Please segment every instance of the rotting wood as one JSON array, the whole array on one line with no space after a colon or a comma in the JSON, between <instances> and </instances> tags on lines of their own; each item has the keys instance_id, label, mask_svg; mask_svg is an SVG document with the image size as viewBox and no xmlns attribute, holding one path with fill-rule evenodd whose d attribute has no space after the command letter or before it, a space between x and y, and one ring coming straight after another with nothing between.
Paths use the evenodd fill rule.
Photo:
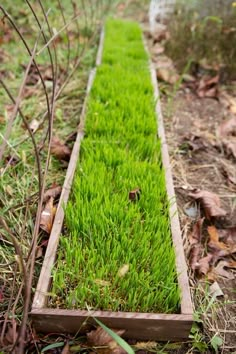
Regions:
<instances>
[{"instance_id":1,"label":"rotting wood","mask_svg":"<svg viewBox=\"0 0 236 354\"><path fill-rule=\"evenodd\" d=\"M156 102L156 112L158 127L158 134L161 140L162 161L165 172L166 184L168 200L171 201L169 210L171 231L176 258L176 265L178 278L178 282L181 293L181 314L161 314L126 312L98 311L51 309L46 307L48 294L50 288L51 276L51 272L55 259L60 235L64 217L64 213L63 209L67 202L79 154L81 142L83 138L83 134L87 102L96 72L96 68L91 72L89 80L76 141L74 145L63 188L56 215L37 287L32 307L31 315L36 330L43 332L59 332L75 333L79 330L83 332L95 324L92 317L96 317L110 328L121 328L126 330L124 337L145 340L152 340L173 341L187 339L193 322L193 311L189 286L187 272L187 267L184 254L183 244L179 222L170 162L165 134L159 94L155 71L150 60L150 70L154 91L154 95ZM99 47L96 62L97 66L101 64L104 39L104 29L101 34Z\"/></svg>"}]
</instances>

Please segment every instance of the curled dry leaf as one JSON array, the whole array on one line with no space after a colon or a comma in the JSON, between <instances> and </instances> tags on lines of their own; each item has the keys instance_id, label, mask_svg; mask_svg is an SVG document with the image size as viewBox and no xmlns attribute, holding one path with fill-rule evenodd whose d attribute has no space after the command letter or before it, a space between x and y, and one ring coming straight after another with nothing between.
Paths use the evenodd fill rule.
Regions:
<instances>
[{"instance_id":1,"label":"curled dry leaf","mask_svg":"<svg viewBox=\"0 0 236 354\"><path fill-rule=\"evenodd\" d=\"M60 186L55 185L53 186L47 190L46 190L44 194L43 201L46 202L50 197L51 199L51 197L55 199L56 198L61 195L62 187Z\"/></svg>"},{"instance_id":2,"label":"curled dry leaf","mask_svg":"<svg viewBox=\"0 0 236 354\"><path fill-rule=\"evenodd\" d=\"M211 192L203 190L197 190L197 191L189 193L189 197L190 196L199 201L203 208L207 219L209 219L212 217L221 217L226 215L226 211L220 207L220 201L219 196Z\"/></svg>"},{"instance_id":3,"label":"curled dry leaf","mask_svg":"<svg viewBox=\"0 0 236 354\"><path fill-rule=\"evenodd\" d=\"M49 200L46 204L44 209L41 214L40 224L40 228L46 232L46 233L50 234L53 224L54 217L56 212L56 208L53 204L54 200L51 196Z\"/></svg>"},{"instance_id":4,"label":"curled dry leaf","mask_svg":"<svg viewBox=\"0 0 236 354\"><path fill-rule=\"evenodd\" d=\"M52 139L51 148L51 152L57 159L62 160L69 161L71 153L71 151L68 146L61 142L59 138L55 137L53 138Z\"/></svg>"},{"instance_id":5,"label":"curled dry leaf","mask_svg":"<svg viewBox=\"0 0 236 354\"><path fill-rule=\"evenodd\" d=\"M223 141L223 145L226 151L226 154L230 156L232 155L235 159L236 157L236 140L233 136L230 140L224 139Z\"/></svg>"},{"instance_id":6,"label":"curled dry leaf","mask_svg":"<svg viewBox=\"0 0 236 354\"><path fill-rule=\"evenodd\" d=\"M210 264L213 258L213 255L212 254L208 254L208 255L202 258L198 261L198 270L199 274L204 275L206 275L208 272L210 268Z\"/></svg>"},{"instance_id":7,"label":"curled dry leaf","mask_svg":"<svg viewBox=\"0 0 236 354\"><path fill-rule=\"evenodd\" d=\"M189 239L190 245L200 244L201 243L202 227L204 220L204 218L202 218L198 220L193 227L192 233L189 235Z\"/></svg>"},{"instance_id":8,"label":"curled dry leaf","mask_svg":"<svg viewBox=\"0 0 236 354\"><path fill-rule=\"evenodd\" d=\"M229 135L235 134L236 132L236 117L234 117L230 119L225 121L220 125L219 130L219 134L221 137L225 137Z\"/></svg>"},{"instance_id":9,"label":"curled dry leaf","mask_svg":"<svg viewBox=\"0 0 236 354\"><path fill-rule=\"evenodd\" d=\"M230 246L235 246L236 244L236 227L232 227L232 228L223 229L219 229L218 232L219 238Z\"/></svg>"},{"instance_id":10,"label":"curled dry leaf","mask_svg":"<svg viewBox=\"0 0 236 354\"><path fill-rule=\"evenodd\" d=\"M223 260L218 263L218 264L212 271L209 275L210 280L211 279L215 279L218 277L222 277L227 279L232 280L235 278L234 274L229 270L232 269L236 269L236 262L234 261L225 261Z\"/></svg>"},{"instance_id":11,"label":"curled dry leaf","mask_svg":"<svg viewBox=\"0 0 236 354\"><path fill-rule=\"evenodd\" d=\"M158 69L157 70L157 78L163 81L172 85L173 85L179 80L179 76L176 72L176 71L171 68L160 68Z\"/></svg>"},{"instance_id":12,"label":"curled dry leaf","mask_svg":"<svg viewBox=\"0 0 236 354\"><path fill-rule=\"evenodd\" d=\"M199 260L203 251L201 244L195 244L191 249L189 259L190 266L193 271L195 271L199 266Z\"/></svg>"},{"instance_id":13,"label":"curled dry leaf","mask_svg":"<svg viewBox=\"0 0 236 354\"><path fill-rule=\"evenodd\" d=\"M210 235L210 240L208 244L209 247L216 250L227 250L228 248L226 244L222 242L219 241L219 236L218 231L215 226L210 226L206 229L208 230L209 237Z\"/></svg>"},{"instance_id":14,"label":"curled dry leaf","mask_svg":"<svg viewBox=\"0 0 236 354\"><path fill-rule=\"evenodd\" d=\"M105 346L103 347L107 347L107 349L103 348L100 351L104 354L125 354L126 352L125 350L120 347L117 343L103 328L99 327L97 329L87 333L87 338L89 343L93 346L100 347ZM117 335L121 336L124 334L125 330L117 330L113 329L111 330L117 334ZM96 349L99 353L99 349L98 350Z\"/></svg>"},{"instance_id":15,"label":"curled dry leaf","mask_svg":"<svg viewBox=\"0 0 236 354\"><path fill-rule=\"evenodd\" d=\"M198 220L194 226L192 232L189 237L189 240L191 247L189 258L189 261L191 269L195 271L197 269L198 269L199 264L198 262L200 258L203 251L203 249L201 243L202 227L204 219L205 218L202 218Z\"/></svg>"},{"instance_id":16,"label":"curled dry leaf","mask_svg":"<svg viewBox=\"0 0 236 354\"><path fill-rule=\"evenodd\" d=\"M236 98L232 96L225 92L221 92L220 99L220 103L224 105L231 113L236 114Z\"/></svg>"},{"instance_id":17,"label":"curled dry leaf","mask_svg":"<svg viewBox=\"0 0 236 354\"><path fill-rule=\"evenodd\" d=\"M219 75L215 75L217 76L211 78L207 77L204 77L200 80L199 85L197 91L197 95L201 98L206 97L213 98L217 98L218 96L218 91Z\"/></svg>"}]
</instances>

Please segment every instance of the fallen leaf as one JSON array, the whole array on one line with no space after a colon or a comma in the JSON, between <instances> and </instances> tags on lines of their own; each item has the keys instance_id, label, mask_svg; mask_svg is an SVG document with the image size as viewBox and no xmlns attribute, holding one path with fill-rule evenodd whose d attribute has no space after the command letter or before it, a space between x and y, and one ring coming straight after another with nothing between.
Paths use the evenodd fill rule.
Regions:
<instances>
[{"instance_id":1,"label":"fallen leaf","mask_svg":"<svg viewBox=\"0 0 236 354\"><path fill-rule=\"evenodd\" d=\"M66 343L66 344L61 352L61 354L70 354L70 348L69 343Z\"/></svg>"},{"instance_id":2,"label":"fallen leaf","mask_svg":"<svg viewBox=\"0 0 236 354\"><path fill-rule=\"evenodd\" d=\"M129 270L129 264L126 264L122 266L118 271L118 275L119 277L123 277Z\"/></svg>"},{"instance_id":3,"label":"fallen leaf","mask_svg":"<svg viewBox=\"0 0 236 354\"><path fill-rule=\"evenodd\" d=\"M232 280L235 278L234 274L229 270L224 269L227 268L236 268L236 262L225 261L223 260L218 263L218 264L212 271L211 277L212 275L214 275L217 277L222 277L227 279Z\"/></svg>"},{"instance_id":4,"label":"fallen leaf","mask_svg":"<svg viewBox=\"0 0 236 354\"><path fill-rule=\"evenodd\" d=\"M62 187L57 185L53 185L52 187L45 191L43 199L44 203L45 202L50 198L51 198L51 197L55 199L56 198L61 194L62 188Z\"/></svg>"},{"instance_id":5,"label":"fallen leaf","mask_svg":"<svg viewBox=\"0 0 236 354\"><path fill-rule=\"evenodd\" d=\"M101 348L102 353L105 354L124 354L127 352L122 348L117 344L117 343L105 330L100 327L97 328L97 329L87 333L87 338L89 343L93 346L99 347L104 346L108 348ZM124 334L125 330L119 330L113 329L111 330L117 334L117 335L121 336ZM99 349L96 349L96 353L98 351L99 353Z\"/></svg>"},{"instance_id":6,"label":"fallen leaf","mask_svg":"<svg viewBox=\"0 0 236 354\"><path fill-rule=\"evenodd\" d=\"M167 27L166 25L159 22L155 22L155 27L152 31L152 35L153 41L154 44L161 41L166 40L170 38L170 34L167 29Z\"/></svg>"},{"instance_id":7,"label":"fallen leaf","mask_svg":"<svg viewBox=\"0 0 236 354\"><path fill-rule=\"evenodd\" d=\"M219 241L219 236L218 231L215 226L209 226L207 229L210 237L210 241L208 242L208 246L213 249L220 250L227 250L228 248L226 244L222 242Z\"/></svg>"},{"instance_id":8,"label":"fallen leaf","mask_svg":"<svg viewBox=\"0 0 236 354\"><path fill-rule=\"evenodd\" d=\"M201 218L194 224L192 232L189 236L189 239L190 245L193 245L201 243L202 227L204 220L204 218Z\"/></svg>"},{"instance_id":9,"label":"fallen leaf","mask_svg":"<svg viewBox=\"0 0 236 354\"><path fill-rule=\"evenodd\" d=\"M95 279L94 281L97 285L102 286L109 286L112 284L108 281L107 281L100 279Z\"/></svg>"},{"instance_id":10,"label":"fallen leaf","mask_svg":"<svg viewBox=\"0 0 236 354\"><path fill-rule=\"evenodd\" d=\"M192 270L194 271L199 268L199 264L198 262L200 258L203 251L201 244L195 244L191 249L189 259L189 263Z\"/></svg>"},{"instance_id":11,"label":"fallen leaf","mask_svg":"<svg viewBox=\"0 0 236 354\"><path fill-rule=\"evenodd\" d=\"M219 129L219 134L222 138L223 137L234 134L236 133L236 117L232 118L223 122L220 126Z\"/></svg>"},{"instance_id":12,"label":"fallen leaf","mask_svg":"<svg viewBox=\"0 0 236 354\"><path fill-rule=\"evenodd\" d=\"M46 204L44 209L41 214L40 224L40 228L46 232L46 233L50 234L53 224L54 217L56 212L56 209L53 204L54 200L51 196L49 200Z\"/></svg>"},{"instance_id":13,"label":"fallen leaf","mask_svg":"<svg viewBox=\"0 0 236 354\"><path fill-rule=\"evenodd\" d=\"M235 159L236 157L236 139L231 138L231 140L235 140L233 141L231 141L227 139L228 140L224 139L223 141L223 145L226 150L227 155L231 156L232 155Z\"/></svg>"},{"instance_id":14,"label":"fallen leaf","mask_svg":"<svg viewBox=\"0 0 236 354\"><path fill-rule=\"evenodd\" d=\"M236 98L232 96L225 92L221 92L221 95L219 97L220 103L224 105L231 113L236 114Z\"/></svg>"},{"instance_id":15,"label":"fallen leaf","mask_svg":"<svg viewBox=\"0 0 236 354\"><path fill-rule=\"evenodd\" d=\"M36 132L39 127L40 123L38 120L34 119L30 122L29 126L31 130L33 133Z\"/></svg>"},{"instance_id":16,"label":"fallen leaf","mask_svg":"<svg viewBox=\"0 0 236 354\"><path fill-rule=\"evenodd\" d=\"M43 248L39 246L38 246L36 250L36 253L35 258L37 259L42 257L43 255Z\"/></svg>"},{"instance_id":17,"label":"fallen leaf","mask_svg":"<svg viewBox=\"0 0 236 354\"><path fill-rule=\"evenodd\" d=\"M198 190L196 191L188 194L190 196L199 201L203 208L207 219L209 219L212 217L221 217L226 215L227 214L225 210L220 207L220 201L219 196L211 192L203 190Z\"/></svg>"},{"instance_id":18,"label":"fallen leaf","mask_svg":"<svg viewBox=\"0 0 236 354\"><path fill-rule=\"evenodd\" d=\"M136 201L140 199L141 189L139 188L137 188L129 192L129 200L134 201Z\"/></svg>"},{"instance_id":19,"label":"fallen leaf","mask_svg":"<svg viewBox=\"0 0 236 354\"><path fill-rule=\"evenodd\" d=\"M15 320L12 320L10 325L9 323L5 332L4 338L3 339L4 345L10 345L14 344L17 338L17 326Z\"/></svg>"},{"instance_id":20,"label":"fallen leaf","mask_svg":"<svg viewBox=\"0 0 236 354\"><path fill-rule=\"evenodd\" d=\"M163 81L172 85L174 85L179 79L179 75L173 69L169 68L161 68L157 69L157 78Z\"/></svg>"},{"instance_id":21,"label":"fallen leaf","mask_svg":"<svg viewBox=\"0 0 236 354\"><path fill-rule=\"evenodd\" d=\"M208 254L208 255L202 258L198 261L198 273L202 275L206 275L208 272L210 268L210 264L213 258L213 255L212 254Z\"/></svg>"},{"instance_id":22,"label":"fallen leaf","mask_svg":"<svg viewBox=\"0 0 236 354\"><path fill-rule=\"evenodd\" d=\"M53 139L52 137L51 150L52 155L53 155L60 160L62 160L69 161L71 153L71 150L66 145L61 142L59 138L55 137Z\"/></svg>"},{"instance_id":23,"label":"fallen leaf","mask_svg":"<svg viewBox=\"0 0 236 354\"><path fill-rule=\"evenodd\" d=\"M217 281L216 281L209 287L209 291L213 298L214 296L214 298L224 296L224 294Z\"/></svg>"},{"instance_id":24,"label":"fallen leaf","mask_svg":"<svg viewBox=\"0 0 236 354\"><path fill-rule=\"evenodd\" d=\"M197 95L201 98L206 97L213 98L217 98L218 96L218 91L219 75L215 75L217 76L211 78L207 77L203 77L200 81L197 90Z\"/></svg>"},{"instance_id":25,"label":"fallen leaf","mask_svg":"<svg viewBox=\"0 0 236 354\"><path fill-rule=\"evenodd\" d=\"M158 55L163 54L165 49L164 50L164 45L163 47L160 43L156 43L151 49L152 54L154 55Z\"/></svg>"},{"instance_id":26,"label":"fallen leaf","mask_svg":"<svg viewBox=\"0 0 236 354\"><path fill-rule=\"evenodd\" d=\"M226 177L228 184L231 184L236 185L236 173L235 168L231 168L233 169L229 171L227 168L223 167L222 169L222 173L224 177Z\"/></svg>"},{"instance_id":27,"label":"fallen leaf","mask_svg":"<svg viewBox=\"0 0 236 354\"><path fill-rule=\"evenodd\" d=\"M220 239L221 239L230 246L236 245L236 226L234 227L233 227L225 229L218 229L219 240Z\"/></svg>"},{"instance_id":28,"label":"fallen leaf","mask_svg":"<svg viewBox=\"0 0 236 354\"><path fill-rule=\"evenodd\" d=\"M206 147L207 149L209 145L206 140L205 137L199 135L193 134L189 134L188 136L184 136L182 142L182 144L186 144L192 151L206 150Z\"/></svg>"}]
</instances>

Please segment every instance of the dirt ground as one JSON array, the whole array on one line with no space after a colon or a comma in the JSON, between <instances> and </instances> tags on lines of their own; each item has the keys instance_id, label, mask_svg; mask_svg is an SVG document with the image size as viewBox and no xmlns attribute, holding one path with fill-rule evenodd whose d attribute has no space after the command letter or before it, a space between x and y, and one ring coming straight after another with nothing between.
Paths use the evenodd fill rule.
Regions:
<instances>
[{"instance_id":1,"label":"dirt ground","mask_svg":"<svg viewBox=\"0 0 236 354\"><path fill-rule=\"evenodd\" d=\"M189 196L190 192L196 189L212 192L219 196L222 208L227 212L225 216L214 220L214 226L221 229L234 228L236 224L236 208L235 157L228 155L219 139L219 129L226 120L232 117L220 98L226 88L219 86L219 96L212 98L205 97L201 98L183 82L178 89L173 91L169 94L165 83L159 80L159 86L161 94L161 100L166 136L168 144L179 214L185 247L187 261L190 261L191 249L189 242L194 225L202 215L199 204ZM222 296L217 297L214 308L204 314L204 300L205 295L203 290L200 296L195 296L200 283L204 290L206 284L212 285L213 281L208 282L208 278L194 273L189 265L189 274L191 281L193 300L196 313L202 305L201 316L204 322L203 326L205 335L209 338L215 335L222 337L223 343L220 353L231 353L236 351L236 295L235 290L236 286L235 271L228 279L218 276L214 280L222 291ZM158 60L156 60L156 41L149 37L149 48L154 60L154 65L158 67ZM204 236L207 240L207 232L203 230Z\"/></svg>"},{"instance_id":2,"label":"dirt ground","mask_svg":"<svg viewBox=\"0 0 236 354\"><path fill-rule=\"evenodd\" d=\"M162 102L162 107L165 121L166 135L169 147L169 151L172 163L172 170L174 181L180 219L184 237L187 237L191 231L194 219L187 216L185 210L196 203L188 196L188 190L197 188L210 191L216 193L220 196L221 203L223 207L227 212L227 216L219 221L220 227L234 227L236 222L236 207L235 209L236 186L228 182L225 171L230 171L235 174L235 161L226 157L224 152L212 146L212 141L214 142L217 138L217 130L219 126L225 119L226 111L220 102L214 99L206 98L199 98L194 94L185 90L180 90L174 99L173 104L173 114L169 117L168 110L168 101L163 97ZM216 311L217 321L212 318L212 324L215 323L215 332L219 332L225 336L225 347L221 353L235 352L236 348L236 279L229 280L218 277L217 281L224 295L220 301L228 300L233 303L223 306L224 315L221 308ZM189 250L186 246L186 256L188 257ZM191 138L193 142L191 145Z\"/></svg>"}]
</instances>

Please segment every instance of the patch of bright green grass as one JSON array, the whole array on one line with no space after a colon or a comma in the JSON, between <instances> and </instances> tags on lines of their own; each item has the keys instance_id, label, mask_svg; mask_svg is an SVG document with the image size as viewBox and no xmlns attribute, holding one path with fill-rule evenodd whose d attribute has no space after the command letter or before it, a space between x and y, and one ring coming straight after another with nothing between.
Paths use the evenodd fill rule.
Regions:
<instances>
[{"instance_id":1,"label":"patch of bright green grass","mask_svg":"<svg viewBox=\"0 0 236 354\"><path fill-rule=\"evenodd\" d=\"M81 156L75 176L70 200L66 208L66 234L61 237L57 263L53 272L53 280L52 293L57 296L50 299L52 306L58 305L65 308L72 308L152 312L177 312L180 299L176 276L174 250L172 245L168 213L168 204L165 185L164 173L161 162L160 141L157 137L157 127L154 107L153 90L151 82L147 55L143 46L140 27L135 23L109 19L106 25L106 33L103 56L103 63L98 69L88 106L86 125L86 136L82 144ZM141 189L140 199L134 202L129 200L129 192L137 187Z\"/></svg>"}]
</instances>

